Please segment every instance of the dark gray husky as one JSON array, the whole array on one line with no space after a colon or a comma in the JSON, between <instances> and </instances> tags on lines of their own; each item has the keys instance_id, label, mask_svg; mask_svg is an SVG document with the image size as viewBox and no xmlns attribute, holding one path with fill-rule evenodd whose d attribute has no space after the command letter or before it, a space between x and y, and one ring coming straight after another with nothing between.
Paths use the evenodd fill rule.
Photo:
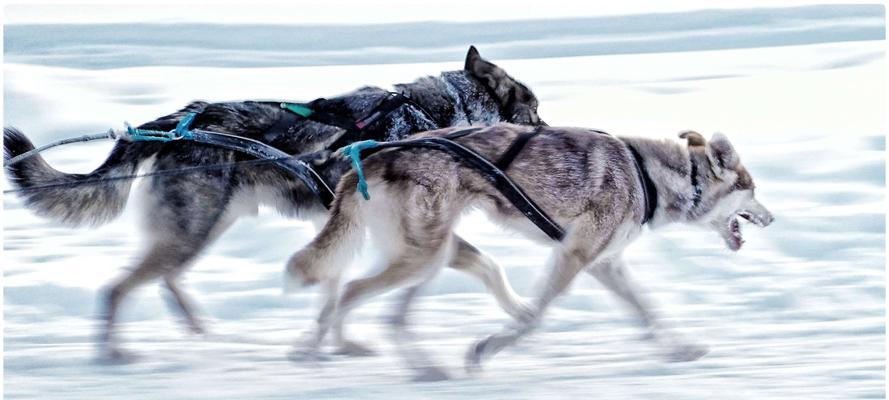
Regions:
<instances>
[{"instance_id":1,"label":"dark gray husky","mask_svg":"<svg viewBox=\"0 0 889 400\"><path fill-rule=\"evenodd\" d=\"M501 68L481 58L474 47L470 47L463 70L443 72L439 77L423 77L411 83L395 85L396 91L410 100L360 130L360 135L314 119L296 118L277 103L252 101L219 103L193 102L180 111L144 124L139 128L169 131L188 113L198 113L191 127L243 136L262 141L290 154L301 155L316 168L330 187L335 187L341 175L350 169L348 163L328 150L358 139L395 140L429 129L475 124L492 124L504 121L532 125L542 124L537 114L537 99L528 88L505 73ZM255 214L259 203L275 207L281 214L321 222L327 212L313 193L286 172L271 165L202 170L173 176L154 176L147 181L147 205L149 241L147 252L135 268L112 285L105 295L105 324L100 343L110 357L121 357L113 333L119 305L128 292L153 279L162 278L192 331L200 333L204 329L193 311L192 302L177 284L177 278L191 262L241 215ZM157 171L204 165L234 163L248 157L232 151L186 141L165 143L118 141L105 162L89 174L65 174L54 169L38 156L7 167L9 178L18 188L26 189L42 185L90 180L134 174L141 167ZM105 183L78 185L20 192L25 204L37 214L72 226L102 224L120 215L126 203L132 181L119 180ZM524 313L524 305L504 280L502 272L496 264L462 239L454 238L460 245L449 264L481 279L492 290L503 308L513 316ZM344 95L312 102L311 109L356 122L365 118L393 93L377 87L365 87ZM9 127L3 131L6 159L33 149L31 142L20 132ZM327 298L322 314L332 312L339 276L326 280ZM357 353L368 351L343 339L341 333L336 336L343 351Z\"/></svg>"}]
</instances>

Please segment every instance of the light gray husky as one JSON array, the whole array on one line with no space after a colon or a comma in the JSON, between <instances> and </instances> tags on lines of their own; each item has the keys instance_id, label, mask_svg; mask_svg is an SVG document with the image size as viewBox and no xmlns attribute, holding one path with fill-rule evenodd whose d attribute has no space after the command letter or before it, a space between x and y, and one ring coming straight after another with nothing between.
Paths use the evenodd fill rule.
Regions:
<instances>
[{"instance_id":1,"label":"light gray husky","mask_svg":"<svg viewBox=\"0 0 889 400\"><path fill-rule=\"evenodd\" d=\"M628 279L620 254L640 233L645 220L654 228L676 221L703 225L717 232L730 250L737 251L743 242L738 219L743 218L762 227L774 221L769 211L754 198L754 183L726 136L715 134L709 142L696 132L682 132L686 146L673 141L611 136L600 132L577 128L541 127L509 166L506 174L567 231L563 240L557 243L541 233L485 179L447 154L435 150L385 149L365 159L364 166L370 193L369 202L356 193L357 175L352 171L342 178L330 218L315 239L291 258L286 272L297 282L312 282L340 274L368 229L378 248L389 256L379 274L347 283L334 312L319 321L317 334L321 336L363 301L390 288L407 287L391 322L402 348L411 342L404 315L417 292L459 248L452 231L462 213L477 206L494 220L553 247L548 275L530 311L517 323L476 343L467 353L467 367L471 369L536 328L549 304L568 287L580 271L585 270L633 307L658 340L669 346L670 355L679 360L695 360L707 352L704 347L691 344L666 331ZM459 138L458 142L493 161L505 152L518 135L536 129L503 123ZM444 379L448 376L417 348L402 353L423 380ZM454 130L447 128L414 136L439 136Z\"/></svg>"},{"instance_id":2,"label":"light gray husky","mask_svg":"<svg viewBox=\"0 0 889 400\"><path fill-rule=\"evenodd\" d=\"M138 128L171 131L188 112L198 113L191 127L253 138L310 162L330 187L334 187L343 173L351 168L345 159L330 156L331 150L358 139L397 140L418 132L445 127L504 122L532 125L544 124L537 115L538 101L529 88L483 57L471 46L465 58L464 68L395 85L396 92L409 100L359 130L352 131L310 118L296 118L276 102L248 101L220 103L194 102L177 112L143 124ZM145 224L149 234L145 254L134 269L112 284L103 296L105 325L99 342L112 358L122 357L113 333L120 304L129 291L161 277L192 332L204 332L204 328L194 310L193 302L177 282L182 274L200 253L244 214L255 214L259 203L274 207L282 214L320 222L328 214L316 197L297 179L275 166L260 166L220 168L169 176L153 176L146 184ZM166 143L119 141L102 165L88 174L67 174L54 169L38 156L7 167L7 176L18 189L26 206L35 213L72 226L97 225L116 218L126 206L131 180L84 184L92 180L130 175L139 169L168 170L238 162L248 157L229 150L183 140ZM479 278L494 292L500 305L513 316L521 312L523 305L506 283L499 267L470 244L455 236L457 248L449 265ZM309 103L315 114L335 115L350 122L370 117L393 93L377 87L364 87L346 94ZM24 134L14 128L5 128L4 133L5 158L12 158L35 148ZM328 292L323 314L331 312L339 281L332 276L324 285ZM352 353L367 352L338 335L342 351ZM35 187L59 184L71 186L44 188Z\"/></svg>"}]
</instances>

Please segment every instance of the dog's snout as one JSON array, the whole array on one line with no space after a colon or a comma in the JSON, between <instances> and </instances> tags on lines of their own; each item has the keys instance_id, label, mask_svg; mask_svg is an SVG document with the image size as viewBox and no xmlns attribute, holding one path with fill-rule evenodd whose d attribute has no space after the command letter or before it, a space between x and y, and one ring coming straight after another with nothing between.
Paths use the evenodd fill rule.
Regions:
<instances>
[{"instance_id":1,"label":"dog's snout","mask_svg":"<svg viewBox=\"0 0 889 400\"><path fill-rule=\"evenodd\" d=\"M748 204L750 208L748 208L749 212L753 217L752 222L762 227L766 227L770 225L775 219L771 212L759 202L755 200L753 200Z\"/></svg>"},{"instance_id":2,"label":"dog's snout","mask_svg":"<svg viewBox=\"0 0 889 400\"><path fill-rule=\"evenodd\" d=\"M763 217L763 222L762 226L765 227L769 226L775 220L774 216L770 213Z\"/></svg>"},{"instance_id":3,"label":"dog's snout","mask_svg":"<svg viewBox=\"0 0 889 400\"><path fill-rule=\"evenodd\" d=\"M752 222L756 225L762 227L766 227L770 225L775 219L772 214L766 211L767 212L754 214L750 220Z\"/></svg>"}]
</instances>

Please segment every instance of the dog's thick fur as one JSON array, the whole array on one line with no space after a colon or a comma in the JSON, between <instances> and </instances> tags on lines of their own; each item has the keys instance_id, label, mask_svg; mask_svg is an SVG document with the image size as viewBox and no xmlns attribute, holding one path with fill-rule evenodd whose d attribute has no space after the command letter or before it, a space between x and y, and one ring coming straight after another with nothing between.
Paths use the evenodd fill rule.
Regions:
<instances>
[{"instance_id":1,"label":"dog's thick fur","mask_svg":"<svg viewBox=\"0 0 889 400\"><path fill-rule=\"evenodd\" d=\"M694 131L681 134L689 141L686 147L672 141L635 138L619 138L586 129L543 127L506 170L509 176L556 221L567 229L565 240L555 243L542 234L485 179L446 153L428 150L387 149L365 159L364 168L371 194L369 202L356 193L356 174L349 172L341 181L330 219L314 240L291 258L286 269L293 279L305 282L338 274L367 228L390 257L379 274L346 284L335 313L320 321L319 333L339 321L358 304L376 294L398 287L408 287L393 322L397 335L407 335L403 314L419 287L433 276L460 244L454 242L452 231L461 214L474 206L483 209L493 219L553 246L549 273L532 310L518 324L478 342L468 353L468 366L474 366L535 329L550 302L562 293L584 268L634 308L657 337L668 342L672 356L682 360L696 359L707 351L701 347L676 341L661 328L653 313L627 279L621 259L621 251L640 234L646 209L644 190L631 147L637 151L658 195L651 228L674 222L699 223L717 231L733 251L742 245L738 216L765 227L774 218L754 197L754 183L728 140L718 133L708 142ZM457 141L493 161L505 152L516 136L533 128L501 123L461 138ZM416 349L405 353L409 364L420 372L420 379L440 379L447 376ZM444 129L418 135L444 135L454 129ZM695 200L694 180L700 190L699 200ZM692 180L693 163L697 172Z\"/></svg>"},{"instance_id":2,"label":"dog's thick fur","mask_svg":"<svg viewBox=\"0 0 889 400\"><path fill-rule=\"evenodd\" d=\"M326 211L316 197L298 180L272 165L207 170L172 176L154 176L146 182L147 204L143 204L149 240L146 253L135 269L114 283L105 295L105 326L102 341L113 357L121 354L111 339L120 301L134 288L156 278L162 278L192 331L201 332L204 328L193 311L193 303L177 284L177 279L208 245L242 215L255 213L259 204L271 205L284 215L319 221L326 216ZM363 130L363 139L396 140L418 132L436 128L507 121L522 124L542 124L537 114L537 99L527 87L506 74L504 70L482 58L474 47L470 47L463 70L443 72L439 77L425 77L410 83L395 85L396 90L420 106L405 105ZM332 187L350 167L346 160L331 156L328 147L346 132L342 129L309 120L300 120L275 138L265 134L286 112L275 103L246 101L223 103L194 102L177 112L144 124L140 128L167 131L173 129L185 114L199 112L191 127L232 134L264 141L290 154L299 155L314 166ZM67 174L53 169L39 155L6 168L14 186L25 189L43 185L129 175L146 165L153 170L171 170L187 167L238 162L248 157L233 151L186 141L165 143L119 141L101 166L88 174ZM131 180L120 180L107 183L78 185L20 192L27 207L37 214L73 226L101 224L118 216L127 202ZM460 245L450 265L480 278L494 292L503 308L515 316L524 306L505 281L499 267L476 249L459 238L454 238ZM353 92L314 103L315 109L357 120L366 116L389 94L386 90L375 87L364 87ZM7 127L4 131L4 156L8 159L35 148L19 130ZM324 313L331 312L338 281L326 282L329 292Z\"/></svg>"}]
</instances>

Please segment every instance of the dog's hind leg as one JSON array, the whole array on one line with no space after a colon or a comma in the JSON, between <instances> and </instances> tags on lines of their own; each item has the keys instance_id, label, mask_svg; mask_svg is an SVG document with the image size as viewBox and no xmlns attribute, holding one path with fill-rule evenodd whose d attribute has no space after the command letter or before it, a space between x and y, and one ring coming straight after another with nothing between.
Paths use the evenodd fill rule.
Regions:
<instances>
[{"instance_id":1,"label":"dog's hind leg","mask_svg":"<svg viewBox=\"0 0 889 400\"><path fill-rule=\"evenodd\" d=\"M200 318L196 314L196 309L193 301L190 296L181 289L177 281L179 273L173 272L164 275L164 282L166 287L176 303L178 310L184 319L189 329L192 333L199 334L205 333L205 328Z\"/></svg>"},{"instance_id":2,"label":"dog's hind leg","mask_svg":"<svg viewBox=\"0 0 889 400\"><path fill-rule=\"evenodd\" d=\"M439 367L423 349L416 344L416 336L408 327L408 318L410 306L423 286L431 280L447 260L429 253L433 256L428 259L429 264L424 273L417 283L409 287L403 292L389 321L393 329L393 336L396 343L396 347L409 366L417 373L414 380L423 382L447 380L449 376L444 370ZM462 251L456 248L462 240L457 235L452 235L451 243L442 244L443 254L453 254ZM454 247L448 250L447 247ZM417 261L422 262L422 258Z\"/></svg>"},{"instance_id":3,"label":"dog's hind leg","mask_svg":"<svg viewBox=\"0 0 889 400\"><path fill-rule=\"evenodd\" d=\"M100 344L105 347L112 358L119 358L123 354L116 344L114 331L120 306L126 295L137 287L159 277L163 277L179 308L193 330L201 325L194 316L192 304L175 282L175 278L184 271L206 246L228 226L223 218L231 193L231 171L215 171L217 172L185 174L173 177L156 177L149 182L150 188L145 199L146 225L149 230L150 243L145 255L136 268L114 284L105 294L104 314L105 324ZM203 155L200 161L195 160L194 164L226 161L231 155L216 149L191 149L198 154L184 153L192 156ZM161 170L182 167L182 157L161 154L154 167Z\"/></svg>"},{"instance_id":4,"label":"dog's hind leg","mask_svg":"<svg viewBox=\"0 0 889 400\"><path fill-rule=\"evenodd\" d=\"M668 349L668 358L674 361L693 361L705 355L708 351L706 346L692 343L673 332L659 320L648 300L644 298L637 287L629 278L625 264L619 256L596 263L588 268L587 272L594 276L603 286L627 303L636 313L649 330L653 338Z\"/></svg>"},{"instance_id":5,"label":"dog's hind leg","mask_svg":"<svg viewBox=\"0 0 889 400\"><path fill-rule=\"evenodd\" d=\"M121 358L126 354L119 349L115 340L114 332L121 303L130 291L154 279L162 277L166 286L172 294L178 309L184 317L191 331L196 332L203 332L203 327L194 313L193 303L176 282L176 278L188 267L204 247L203 243L184 241L180 242L156 241L150 248L139 264L134 270L112 285L105 295L105 307L104 311L105 329L101 337L100 345L106 347L108 355L112 358Z\"/></svg>"},{"instance_id":6,"label":"dog's hind leg","mask_svg":"<svg viewBox=\"0 0 889 400\"><path fill-rule=\"evenodd\" d=\"M450 258L452 237L451 228L455 218L441 217L444 213L442 209L444 202L428 201L421 195L413 198L426 208L413 215L391 215L400 222L399 227L389 223L387 227L384 222L370 225L372 237L385 237L391 247L398 249L390 258L385 268L374 276L349 282L345 287L333 315L327 324L341 323L349 312L372 297L400 286L409 286L394 314L390 320L398 345L408 364L418 374L417 379L426 381L447 379L447 375L440 369L417 347L413 345L413 336L406 330L405 315L419 288L433 277ZM431 219L423 218L433 216Z\"/></svg>"},{"instance_id":7,"label":"dog's hind leg","mask_svg":"<svg viewBox=\"0 0 889 400\"><path fill-rule=\"evenodd\" d=\"M452 268L468 274L482 281L485 286L495 297L500 307L508 314L517 320L528 319L532 313L532 309L518 296L510 285L501 266L474 246L458 236L454 235L455 244L453 257L448 265Z\"/></svg>"},{"instance_id":8,"label":"dog's hind leg","mask_svg":"<svg viewBox=\"0 0 889 400\"><path fill-rule=\"evenodd\" d=\"M163 247L157 246L150 250L140 263L134 270L118 281L106 292L104 303L104 327L99 339L99 345L105 356L115 360L124 360L128 355L119 348L115 335L115 330L119 308L126 295L135 288L151 280L161 276L164 272L164 266L168 264L164 261L166 251Z\"/></svg>"},{"instance_id":9,"label":"dog's hind leg","mask_svg":"<svg viewBox=\"0 0 889 400\"><path fill-rule=\"evenodd\" d=\"M370 356L376 354L371 348L356 342L349 340L345 337L344 324L342 320L338 320L331 328L335 347L334 354L354 356ZM324 301L321 311L315 322L319 324L331 318L336 306L340 291L340 274L336 274L335 276L329 277L322 282L322 294ZM317 333L312 333L308 341L308 348L310 349L318 347ZM306 355L319 359L324 357L309 351Z\"/></svg>"},{"instance_id":10,"label":"dog's hind leg","mask_svg":"<svg viewBox=\"0 0 889 400\"><path fill-rule=\"evenodd\" d=\"M370 277L352 281L346 284L335 306L331 308L326 307L318 317L316 330L308 340L290 354L290 358L297 360L319 358L318 350L324 337L331 329L342 325L348 312L374 295L387 291L404 283L416 278L416 273L411 266L404 266L397 264L389 264L389 266L377 274Z\"/></svg>"},{"instance_id":11,"label":"dog's hind leg","mask_svg":"<svg viewBox=\"0 0 889 400\"><path fill-rule=\"evenodd\" d=\"M336 347L335 354L354 356L360 357L376 355L376 353L373 349L365 345L346 338L344 327L344 321L341 319L334 323L333 329L333 339ZM337 299L336 297L332 298L335 305Z\"/></svg>"},{"instance_id":12,"label":"dog's hind leg","mask_svg":"<svg viewBox=\"0 0 889 400\"><path fill-rule=\"evenodd\" d=\"M399 346L405 348L402 352L410 367L419 373L417 380L436 380L447 379L447 375L432 363L418 347L410 345L413 336L407 331L404 316L417 292L422 285L434 276L443 264L442 256L436 257L436 253L441 254L434 246L422 249L412 248L404 254L399 254L384 270L373 276L349 282L344 289L337 307L330 319L320 324L337 324L344 320L349 312L372 297L403 285L410 285L401 299L394 315L390 320Z\"/></svg>"},{"instance_id":13,"label":"dog's hind leg","mask_svg":"<svg viewBox=\"0 0 889 400\"><path fill-rule=\"evenodd\" d=\"M211 244L229 228L236 220L236 216L227 212L219 221L212 226L211 232L203 243L197 243L187 247L185 253L180 257L181 263L174 267L164 274L163 278L164 284L175 303L173 309L174 312L178 312L183 318L188 328L192 333L199 334L205 334L206 328L198 315L194 300L180 287L179 278L181 275L207 246Z\"/></svg>"},{"instance_id":14,"label":"dog's hind leg","mask_svg":"<svg viewBox=\"0 0 889 400\"><path fill-rule=\"evenodd\" d=\"M400 298L397 306L389 322L393 329L393 337L396 343L396 347L401 355L412 369L418 373L413 380L422 382L448 380L449 376L445 371L438 367L425 351L416 345L416 338L413 332L408 328L407 319L410 306L422 287L434 276L437 269L433 269L427 278L419 283L406 289Z\"/></svg>"},{"instance_id":15,"label":"dog's hind leg","mask_svg":"<svg viewBox=\"0 0 889 400\"><path fill-rule=\"evenodd\" d=\"M494 296L502 309L515 319L520 320L529 316L532 309L517 295L508 282L502 268L488 256L459 236L454 235L454 245L450 260L447 266L479 279ZM366 346L346 339L341 321L332 328L337 349L334 353L356 356L366 356L375 354L375 352ZM326 314L332 311L337 291L337 286L326 282L324 292L327 299L321 313Z\"/></svg>"}]
</instances>

